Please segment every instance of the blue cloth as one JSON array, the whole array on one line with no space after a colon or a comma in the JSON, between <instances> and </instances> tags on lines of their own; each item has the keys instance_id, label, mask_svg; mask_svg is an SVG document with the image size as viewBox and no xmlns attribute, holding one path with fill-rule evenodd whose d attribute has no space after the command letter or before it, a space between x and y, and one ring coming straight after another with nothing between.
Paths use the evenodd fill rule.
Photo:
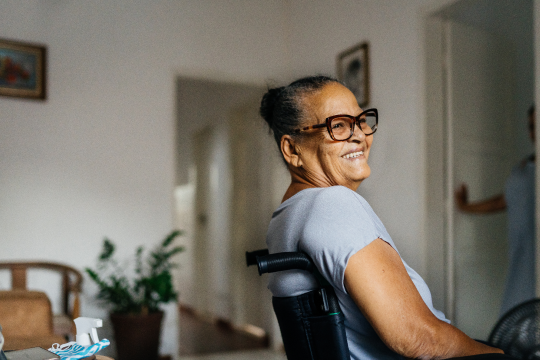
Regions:
<instances>
[{"instance_id":1,"label":"blue cloth","mask_svg":"<svg viewBox=\"0 0 540 360\"><path fill-rule=\"evenodd\" d=\"M72 342L61 345L55 344L48 350L60 356L61 360L76 360L83 359L89 357L93 355L99 351L110 345L110 341L107 339L103 339L97 343L88 346L84 346L80 345L75 342Z\"/></svg>"},{"instance_id":2,"label":"blue cloth","mask_svg":"<svg viewBox=\"0 0 540 360\"><path fill-rule=\"evenodd\" d=\"M393 352L383 343L347 292L344 285L344 274L349 258L376 239L380 238L388 243L397 251L396 247L384 226L365 199L355 192L342 186L308 189L301 191L281 204L273 215L267 235L267 243L270 253L297 251L304 251L312 258L319 271L334 287L344 314L348 343L352 359L403 359L399 355ZM317 282L306 272L299 269L269 274L269 288L275 297L296 296L312 290L317 287ZM444 321L449 322L441 311L434 309L430 292L426 284L420 276L403 261L405 268L426 304L435 316Z\"/></svg>"},{"instance_id":3,"label":"blue cloth","mask_svg":"<svg viewBox=\"0 0 540 360\"><path fill-rule=\"evenodd\" d=\"M503 301L501 308L501 315L515 306L535 297L535 170L535 162L529 161L514 167L506 183L505 190L505 200L507 204L508 228L508 243L509 265Z\"/></svg>"}]
</instances>

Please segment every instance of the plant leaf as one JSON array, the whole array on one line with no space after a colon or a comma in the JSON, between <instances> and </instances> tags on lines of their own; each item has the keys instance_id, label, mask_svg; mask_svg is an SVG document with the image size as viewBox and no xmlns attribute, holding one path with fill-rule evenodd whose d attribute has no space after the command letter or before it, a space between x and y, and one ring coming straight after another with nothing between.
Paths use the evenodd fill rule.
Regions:
<instances>
[{"instance_id":1,"label":"plant leaf","mask_svg":"<svg viewBox=\"0 0 540 360\"><path fill-rule=\"evenodd\" d=\"M104 261L109 260L112 256L115 250L115 247L114 243L107 238L104 238L102 250L101 254L99 255L99 259L100 261Z\"/></svg>"}]
</instances>

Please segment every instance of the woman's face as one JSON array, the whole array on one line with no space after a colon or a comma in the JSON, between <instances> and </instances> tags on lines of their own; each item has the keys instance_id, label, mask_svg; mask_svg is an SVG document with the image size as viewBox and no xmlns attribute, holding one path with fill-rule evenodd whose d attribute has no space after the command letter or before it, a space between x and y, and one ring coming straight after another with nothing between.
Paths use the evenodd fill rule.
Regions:
<instances>
[{"instance_id":1,"label":"woman's face","mask_svg":"<svg viewBox=\"0 0 540 360\"><path fill-rule=\"evenodd\" d=\"M298 154L301 161L303 171L302 176L309 182L318 187L340 185L356 190L362 181L370 176L370 168L367 162L374 135L366 136L356 125L353 136L345 141L333 141L326 128L315 129L305 132L298 143ZM319 91L306 97L303 103L309 118L301 127L324 123L326 118L334 115L343 114L358 116L362 111L354 95L343 85L336 83L326 85Z\"/></svg>"}]
</instances>

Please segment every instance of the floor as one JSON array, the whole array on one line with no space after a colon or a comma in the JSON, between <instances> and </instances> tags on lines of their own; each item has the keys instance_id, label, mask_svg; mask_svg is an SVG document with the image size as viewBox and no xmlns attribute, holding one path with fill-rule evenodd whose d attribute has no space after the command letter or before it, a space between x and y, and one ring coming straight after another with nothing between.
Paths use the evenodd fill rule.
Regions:
<instances>
[{"instance_id":1,"label":"floor","mask_svg":"<svg viewBox=\"0 0 540 360\"><path fill-rule=\"evenodd\" d=\"M270 350L249 350L245 351L240 351L228 352L212 354L202 355L184 356L180 356L179 360L251 360L255 359L260 360L287 360L285 354L281 353L277 353Z\"/></svg>"},{"instance_id":2,"label":"floor","mask_svg":"<svg viewBox=\"0 0 540 360\"><path fill-rule=\"evenodd\" d=\"M268 360L282 360L286 359L284 354L274 352L268 349L268 342L266 338L260 338L233 329L225 322L203 320L188 308L180 307L180 359L185 360L225 360L230 359L245 360L249 359Z\"/></svg>"}]
</instances>

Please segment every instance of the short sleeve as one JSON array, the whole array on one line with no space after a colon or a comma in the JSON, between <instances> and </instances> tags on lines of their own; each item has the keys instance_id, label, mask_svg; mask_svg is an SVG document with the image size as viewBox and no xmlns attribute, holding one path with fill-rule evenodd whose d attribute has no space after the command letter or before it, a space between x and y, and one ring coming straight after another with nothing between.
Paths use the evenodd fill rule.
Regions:
<instances>
[{"instance_id":1,"label":"short sleeve","mask_svg":"<svg viewBox=\"0 0 540 360\"><path fill-rule=\"evenodd\" d=\"M305 252L312 258L320 272L335 288L347 293L344 284L344 275L347 264L351 256L378 238L386 238L386 232L379 227L373 212L365 200L355 192L342 186L333 186L325 189L318 193L306 214L305 226L302 231L298 245L300 250Z\"/></svg>"}]
</instances>

